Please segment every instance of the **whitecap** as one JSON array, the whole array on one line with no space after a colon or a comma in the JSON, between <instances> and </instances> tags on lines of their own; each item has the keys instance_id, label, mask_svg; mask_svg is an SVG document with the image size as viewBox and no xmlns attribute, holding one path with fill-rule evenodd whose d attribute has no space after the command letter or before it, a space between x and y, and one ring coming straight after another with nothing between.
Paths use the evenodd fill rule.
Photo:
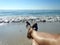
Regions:
<instances>
[{"instance_id":1,"label":"whitecap","mask_svg":"<svg viewBox=\"0 0 60 45\"><path fill-rule=\"evenodd\" d=\"M6 23L0 23L0 26L4 25Z\"/></svg>"}]
</instances>

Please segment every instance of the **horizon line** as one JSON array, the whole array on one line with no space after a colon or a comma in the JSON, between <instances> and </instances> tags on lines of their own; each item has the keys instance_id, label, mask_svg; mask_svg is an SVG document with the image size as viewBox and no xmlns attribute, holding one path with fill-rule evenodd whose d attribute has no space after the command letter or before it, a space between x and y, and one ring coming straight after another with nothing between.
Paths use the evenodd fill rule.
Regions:
<instances>
[{"instance_id":1,"label":"horizon line","mask_svg":"<svg viewBox=\"0 0 60 45\"><path fill-rule=\"evenodd\" d=\"M1 10L60 10L60 9L0 9Z\"/></svg>"}]
</instances>

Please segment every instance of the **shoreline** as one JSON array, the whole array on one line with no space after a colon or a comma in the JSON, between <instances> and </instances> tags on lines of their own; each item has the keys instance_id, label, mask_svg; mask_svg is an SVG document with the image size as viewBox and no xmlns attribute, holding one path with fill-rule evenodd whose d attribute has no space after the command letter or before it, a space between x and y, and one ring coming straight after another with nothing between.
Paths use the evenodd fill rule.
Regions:
<instances>
[{"instance_id":1,"label":"shoreline","mask_svg":"<svg viewBox=\"0 0 60 45\"><path fill-rule=\"evenodd\" d=\"M26 20L30 21L43 22L60 22L60 16L0 16L0 23L12 23L12 22L14 23L18 23L28 21Z\"/></svg>"}]
</instances>

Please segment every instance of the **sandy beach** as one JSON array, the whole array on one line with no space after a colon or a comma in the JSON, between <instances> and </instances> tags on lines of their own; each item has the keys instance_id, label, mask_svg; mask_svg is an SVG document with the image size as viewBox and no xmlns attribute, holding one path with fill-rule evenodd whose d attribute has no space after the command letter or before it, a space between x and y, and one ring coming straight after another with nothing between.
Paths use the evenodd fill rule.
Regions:
<instances>
[{"instance_id":1,"label":"sandy beach","mask_svg":"<svg viewBox=\"0 0 60 45\"><path fill-rule=\"evenodd\" d=\"M31 40L29 40L26 36L28 30L27 30L25 25L27 24L24 23L5 23L1 25L0 26L0 45L31 45ZM60 33L60 23L58 22L54 22L56 23L38 23L38 27L39 27L38 31L43 32L56 33Z\"/></svg>"}]
</instances>

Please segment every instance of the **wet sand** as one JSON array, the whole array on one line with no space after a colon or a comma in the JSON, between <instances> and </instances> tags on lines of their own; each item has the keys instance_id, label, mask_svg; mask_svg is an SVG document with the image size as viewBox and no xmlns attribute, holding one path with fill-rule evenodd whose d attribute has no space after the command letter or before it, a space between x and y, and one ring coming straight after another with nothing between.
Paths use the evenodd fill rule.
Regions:
<instances>
[{"instance_id":1,"label":"wet sand","mask_svg":"<svg viewBox=\"0 0 60 45\"><path fill-rule=\"evenodd\" d=\"M9 23L1 25L0 26L0 45L31 45L31 40L29 40L26 36L28 30L27 30L25 26L27 24L23 23L10 23L8 24ZM38 23L39 30L37 31L43 32L56 33L60 33L60 23L55 23L57 22L53 23Z\"/></svg>"}]
</instances>

